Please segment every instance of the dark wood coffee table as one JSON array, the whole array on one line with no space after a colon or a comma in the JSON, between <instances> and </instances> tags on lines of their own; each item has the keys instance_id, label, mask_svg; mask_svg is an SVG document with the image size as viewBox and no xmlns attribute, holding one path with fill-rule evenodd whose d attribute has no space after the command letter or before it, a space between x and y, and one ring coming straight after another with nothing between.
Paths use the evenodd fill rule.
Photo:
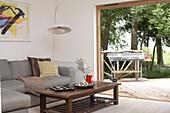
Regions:
<instances>
[{"instance_id":1,"label":"dark wood coffee table","mask_svg":"<svg viewBox=\"0 0 170 113\"><path fill-rule=\"evenodd\" d=\"M80 89L76 88L74 89L76 90L72 91L56 92L52 90L49 89L37 92L40 94L40 113L55 113L55 111L63 113L64 112L69 113L78 112L80 113L87 112L100 108L104 106L112 103L116 105L118 104L118 87L120 84L121 83L116 83L98 82L94 82L95 84L94 88L84 89ZM58 99L65 100L65 104L63 104L49 108L46 108L46 97L48 97ZM95 94L98 93L109 90L110 90L113 89L113 99L108 98L106 102L97 101L102 98L100 97L95 97ZM107 98L103 98L101 99L105 99ZM82 97L84 98L81 98ZM78 99L79 98L81 99ZM73 101L74 100L76 101Z\"/></svg>"}]
</instances>

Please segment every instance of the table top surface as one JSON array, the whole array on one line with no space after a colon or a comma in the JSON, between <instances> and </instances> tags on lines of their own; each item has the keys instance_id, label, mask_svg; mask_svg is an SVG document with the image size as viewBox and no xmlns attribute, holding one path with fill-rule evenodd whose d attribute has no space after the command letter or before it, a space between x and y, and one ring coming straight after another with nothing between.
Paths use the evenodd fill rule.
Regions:
<instances>
[{"instance_id":1,"label":"table top surface","mask_svg":"<svg viewBox=\"0 0 170 113\"><path fill-rule=\"evenodd\" d=\"M120 83L116 83L104 82L92 82L95 83L95 86L92 88L83 89L79 88L75 88L75 90L74 91L70 91L56 92L52 90L48 89L37 92L38 93L41 95L48 97L50 97L58 99L65 99L70 98L74 99L86 96L96 94L94 93L98 93L112 89L116 86L121 85Z\"/></svg>"}]
</instances>

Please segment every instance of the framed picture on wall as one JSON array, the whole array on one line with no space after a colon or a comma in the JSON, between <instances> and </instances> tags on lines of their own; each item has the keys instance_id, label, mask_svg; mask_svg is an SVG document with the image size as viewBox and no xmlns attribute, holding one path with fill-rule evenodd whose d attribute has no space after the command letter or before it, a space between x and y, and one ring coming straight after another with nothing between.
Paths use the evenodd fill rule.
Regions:
<instances>
[{"instance_id":1,"label":"framed picture on wall","mask_svg":"<svg viewBox=\"0 0 170 113\"><path fill-rule=\"evenodd\" d=\"M30 3L21 1L7 0L0 0L0 41L31 41L30 38Z\"/></svg>"}]
</instances>

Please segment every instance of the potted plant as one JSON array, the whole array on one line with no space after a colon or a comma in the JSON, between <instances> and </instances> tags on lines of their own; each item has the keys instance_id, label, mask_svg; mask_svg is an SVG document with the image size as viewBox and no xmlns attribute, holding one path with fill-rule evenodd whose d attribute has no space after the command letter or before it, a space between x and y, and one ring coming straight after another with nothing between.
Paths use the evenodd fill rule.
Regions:
<instances>
[{"instance_id":1,"label":"potted plant","mask_svg":"<svg viewBox=\"0 0 170 113\"><path fill-rule=\"evenodd\" d=\"M144 47L143 50L145 53L145 60L149 60L150 58L150 54L151 56L149 47Z\"/></svg>"},{"instance_id":2,"label":"potted plant","mask_svg":"<svg viewBox=\"0 0 170 113\"><path fill-rule=\"evenodd\" d=\"M77 66L77 70L78 70L85 74L85 76L83 76L86 82L88 83L92 83L92 79L91 81L93 75L91 73L92 71L90 67L88 66L87 65L86 61L85 60L81 58L77 58L76 60Z\"/></svg>"}]
</instances>

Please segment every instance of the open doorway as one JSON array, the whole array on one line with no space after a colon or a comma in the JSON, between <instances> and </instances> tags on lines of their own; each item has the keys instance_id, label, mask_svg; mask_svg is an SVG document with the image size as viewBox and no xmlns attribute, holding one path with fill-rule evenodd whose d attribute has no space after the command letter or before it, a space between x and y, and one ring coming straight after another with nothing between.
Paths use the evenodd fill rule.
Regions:
<instances>
[{"instance_id":1,"label":"open doorway","mask_svg":"<svg viewBox=\"0 0 170 113\"><path fill-rule=\"evenodd\" d=\"M130 74L126 76L123 74L118 73L120 81L122 76L125 77L126 85L126 90L122 89L122 93L124 90L127 94L123 96L126 96L144 98L148 98L143 95L148 94L149 99L152 95L154 93L158 90L151 90L148 88L156 88L157 84L161 84L162 86L158 88L160 94L155 95L161 97L157 100L164 100L170 101L170 96L169 98L170 91L170 87L168 92L166 85L168 85L168 79L162 80L156 78L170 78L170 72L169 68L170 64L168 59L169 55L169 51L170 51L168 47L170 43L169 36L169 25L170 23L168 19L169 4L170 0L155 0L145 1L141 1L131 2L107 5L97 6L97 59L98 63L97 67L98 75L98 82L108 78L110 72L109 67L113 67L107 60L107 55L102 52L103 50L118 51L123 51L120 49L125 49L129 45L129 50L133 49L134 50L141 50L146 53L151 54L151 58L146 58L145 61L147 62L140 62L141 65L143 65L142 72L143 76L147 80L132 83L131 79L126 78L134 78L134 75L130 73ZM139 91L145 90L147 89L148 91L136 96L136 91L134 85L138 86ZM126 42L132 39L134 41L130 41L130 44ZM130 64L119 63L126 66ZM132 88L128 88L127 85L134 88L132 92ZM119 66L115 67L120 70ZM165 89L167 91L164 91L161 89ZM164 46L167 49L163 49ZM120 65L117 62L116 65ZM153 84L150 87L149 84ZM156 99L156 97L150 99ZM149 81L153 78L154 80ZM160 92L163 91L164 94ZM129 40L128 35L130 38Z\"/></svg>"}]
</instances>

